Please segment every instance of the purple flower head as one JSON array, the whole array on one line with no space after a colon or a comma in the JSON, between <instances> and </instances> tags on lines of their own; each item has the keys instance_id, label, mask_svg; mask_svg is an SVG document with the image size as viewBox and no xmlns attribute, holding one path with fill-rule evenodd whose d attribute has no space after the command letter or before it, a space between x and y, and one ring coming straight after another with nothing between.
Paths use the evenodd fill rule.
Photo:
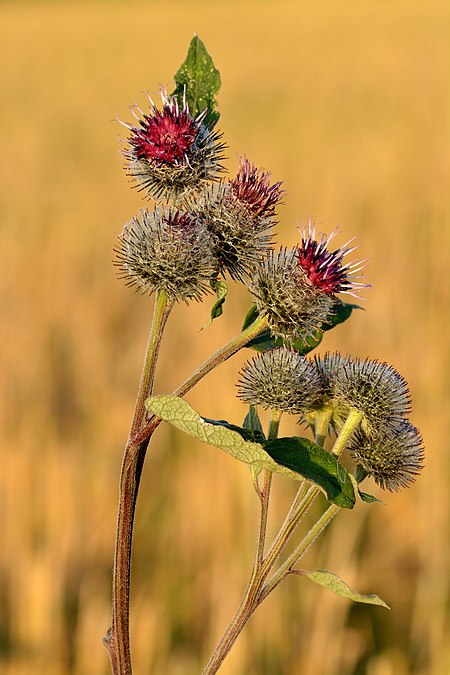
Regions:
<instances>
[{"instance_id":1,"label":"purple flower head","mask_svg":"<svg viewBox=\"0 0 450 675\"><path fill-rule=\"evenodd\" d=\"M356 291L370 286L356 281L361 276L354 276L365 267L366 261L356 261L352 263L345 263L343 258L353 251L358 247L347 247L354 239L349 240L346 244L332 251L328 251L329 244L339 231L335 229L330 235L320 234L317 240L315 228L310 222L302 232L302 244L298 245L296 253L299 265L303 270L309 280L316 288L329 295L333 295L342 292L358 297Z\"/></svg>"},{"instance_id":2,"label":"purple flower head","mask_svg":"<svg viewBox=\"0 0 450 675\"><path fill-rule=\"evenodd\" d=\"M223 169L220 163L223 158L222 152L225 146L220 142L221 134L216 132L205 124L206 109L194 118L184 97L181 106L176 96L169 96L164 89L160 93L162 104L159 108L149 96L150 108L147 114L136 105L131 107L131 112L137 121L137 125L121 122L129 131L124 155L127 161L127 172L146 194L149 198L166 200L176 199L202 187L204 181L215 180Z\"/></svg>"}]
</instances>

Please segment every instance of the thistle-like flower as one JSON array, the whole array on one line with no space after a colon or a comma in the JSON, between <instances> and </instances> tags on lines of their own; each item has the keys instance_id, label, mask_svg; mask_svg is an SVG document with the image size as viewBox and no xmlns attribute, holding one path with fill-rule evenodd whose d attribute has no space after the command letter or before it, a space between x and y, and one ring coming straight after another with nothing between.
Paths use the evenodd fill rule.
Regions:
<instances>
[{"instance_id":1,"label":"thistle-like flower","mask_svg":"<svg viewBox=\"0 0 450 675\"><path fill-rule=\"evenodd\" d=\"M258 355L246 364L240 373L239 388L238 394L239 398L249 404L262 405L265 409L269 408L288 413L302 415L309 410L312 403L321 393L321 381L313 363L297 352L283 348L268 351Z\"/></svg>"},{"instance_id":2,"label":"thistle-like flower","mask_svg":"<svg viewBox=\"0 0 450 675\"><path fill-rule=\"evenodd\" d=\"M196 206L200 219L204 221L215 241L215 252L222 274L228 272L233 279L243 281L245 277L250 275L261 258L272 246L272 228L275 224L275 209L282 196L281 183L270 184L270 174L258 169L245 158L240 160L240 166L236 179L208 185L199 196Z\"/></svg>"},{"instance_id":3,"label":"thistle-like flower","mask_svg":"<svg viewBox=\"0 0 450 675\"><path fill-rule=\"evenodd\" d=\"M274 335L282 338L288 344L292 343L297 340L305 340L310 336L314 336L324 323L330 320L333 315L335 306L335 297L325 293L310 282L302 268L298 263L297 254L297 249L287 250L282 248L277 252L271 251L255 269L248 286L254 296L259 313L267 315L269 326Z\"/></svg>"},{"instance_id":4,"label":"thistle-like flower","mask_svg":"<svg viewBox=\"0 0 450 675\"><path fill-rule=\"evenodd\" d=\"M336 355L327 358L332 362L333 358L337 366L330 378L329 396L333 398L333 405L338 417L345 417L350 409L359 411L363 416L360 427L367 433L373 433L381 427L395 427L401 419L407 415L410 410L410 394L406 380L390 365L369 359L362 360L352 357L347 357L343 362L341 355Z\"/></svg>"},{"instance_id":5,"label":"thistle-like flower","mask_svg":"<svg viewBox=\"0 0 450 675\"><path fill-rule=\"evenodd\" d=\"M247 205L251 213L259 215L263 219L267 219L271 220L275 217L276 207L280 202L283 192L281 188L282 182L276 182L271 185L270 180L271 174L255 167L255 165L249 162L245 156L239 160L239 169L236 178L230 181L230 183L234 197L241 203Z\"/></svg>"},{"instance_id":6,"label":"thistle-like flower","mask_svg":"<svg viewBox=\"0 0 450 675\"><path fill-rule=\"evenodd\" d=\"M216 179L223 169L221 162L225 146L220 140L221 134L213 130L205 124L206 110L194 118L190 113L188 104L185 99L181 108L176 96L168 96L165 90L160 91L162 106L160 110L149 96L150 109L147 115L137 105L130 108L139 125L121 122L130 132L124 154L127 161L127 172L146 194L150 198L161 200L176 199L193 190L198 190L203 182Z\"/></svg>"},{"instance_id":7,"label":"thistle-like flower","mask_svg":"<svg viewBox=\"0 0 450 675\"><path fill-rule=\"evenodd\" d=\"M217 273L217 265L213 252L213 243L210 235L204 226L191 214L167 208L157 208L151 212L144 210L125 225L116 249L117 257L116 265L120 268L120 278L126 279L126 284L137 287L150 294L156 291L163 291L169 299L179 301L200 300L204 294L210 292L209 280Z\"/></svg>"},{"instance_id":8,"label":"thistle-like flower","mask_svg":"<svg viewBox=\"0 0 450 675\"><path fill-rule=\"evenodd\" d=\"M356 291L370 286L356 281L361 277L356 274L362 270L367 261L355 261L351 263L344 263L344 257L353 252L357 247L347 247L354 239L349 240L346 244L332 251L327 250L329 245L339 230L334 230L330 235L320 234L317 240L315 228L310 222L307 227L302 229L302 242L297 247L296 253L299 264L304 271L311 284L325 293L333 295L342 292L358 297Z\"/></svg>"},{"instance_id":9,"label":"thistle-like flower","mask_svg":"<svg viewBox=\"0 0 450 675\"><path fill-rule=\"evenodd\" d=\"M355 460L359 463L365 474L371 475L380 487L392 491L397 491L413 482L423 467L424 454L423 443L419 430L406 419L398 419L395 424L389 427L381 427L369 434L360 429L355 433L350 443L350 451Z\"/></svg>"},{"instance_id":10,"label":"thistle-like flower","mask_svg":"<svg viewBox=\"0 0 450 675\"><path fill-rule=\"evenodd\" d=\"M367 285L354 281L354 272L360 269L365 263L343 264L343 257L353 250L345 246L329 253L327 246L336 232L327 237L322 234L318 242L315 238L315 229L309 226L302 233L302 243L290 251L282 249L277 253L270 253L260 264L253 274L249 287L255 298L259 313L267 315L269 324L273 334L282 337L288 344L298 339L303 341L321 330L323 324L331 321L337 305L336 298L338 292L352 293Z\"/></svg>"}]
</instances>

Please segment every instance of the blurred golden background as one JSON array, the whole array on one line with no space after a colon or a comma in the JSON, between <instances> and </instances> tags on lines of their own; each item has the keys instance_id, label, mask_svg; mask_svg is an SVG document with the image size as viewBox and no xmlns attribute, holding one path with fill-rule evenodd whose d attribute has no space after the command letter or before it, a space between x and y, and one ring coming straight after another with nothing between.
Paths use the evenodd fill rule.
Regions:
<instances>
[{"instance_id":1,"label":"blurred golden background","mask_svg":"<svg viewBox=\"0 0 450 675\"><path fill-rule=\"evenodd\" d=\"M339 514L325 538L311 549L304 566L331 569L359 591L379 593L393 609L353 605L301 579L290 578L258 609L222 669L223 675L446 675L450 672L449 613L449 325L450 213L448 197L450 48L448 4L443 1L309 0L69 2L9 2L0 3L1 156L0 161L1 295L0 672L7 674L108 674L110 664L101 640L110 623L110 583L120 464L141 367L152 304L119 283L111 262L117 233L144 204L123 173L117 138L123 131L113 118L130 119L128 103L145 104L145 89L156 95L160 84L170 86L195 31L205 43L222 75L220 127L229 146L228 166L234 174L239 153L269 170L289 191L280 212L279 242L290 246L298 240L296 225L313 217L327 232L338 226L344 231L339 243L357 234L360 257L369 257L365 310L325 337L321 348L388 360L408 378L414 398L413 422L423 431L427 464L416 485L398 494L383 493L383 503ZM137 512L132 591L132 636L135 674L196 675L237 607L252 565L258 507L247 468L220 452L161 426L147 458ZM158 373L157 392L169 392L216 347L237 333L250 299L244 289L233 285L223 318L199 334L210 304L177 308L169 321ZM197 387L187 398L202 414L241 423L245 410L235 397L236 372L250 353L237 355ZM296 486L281 477L275 482L271 526L281 520ZM294 432L294 423L287 422L283 432Z\"/></svg>"}]
</instances>

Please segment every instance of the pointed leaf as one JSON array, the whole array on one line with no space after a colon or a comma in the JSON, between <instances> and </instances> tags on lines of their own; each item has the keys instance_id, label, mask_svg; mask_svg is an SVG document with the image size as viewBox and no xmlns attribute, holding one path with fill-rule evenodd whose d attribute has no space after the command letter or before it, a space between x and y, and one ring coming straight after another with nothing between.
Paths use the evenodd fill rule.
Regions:
<instances>
[{"instance_id":1,"label":"pointed leaf","mask_svg":"<svg viewBox=\"0 0 450 675\"><path fill-rule=\"evenodd\" d=\"M344 322L349 319L354 309L358 309L362 310L363 308L355 304L347 303L344 302L339 299L336 299L335 308L334 306L333 314L329 321L324 323L321 328L324 332L330 330L336 326Z\"/></svg>"},{"instance_id":2,"label":"pointed leaf","mask_svg":"<svg viewBox=\"0 0 450 675\"><path fill-rule=\"evenodd\" d=\"M146 409L160 418L193 437L223 450L237 459L248 464L257 471L267 468L272 471L278 471L300 480L298 475L276 464L264 450L260 444L249 439L254 439L257 432L241 429L222 421L213 421L205 420L196 413L185 400L174 396L154 396L146 401Z\"/></svg>"},{"instance_id":3,"label":"pointed leaf","mask_svg":"<svg viewBox=\"0 0 450 675\"><path fill-rule=\"evenodd\" d=\"M358 492L361 499L363 501L366 503L382 503L382 501L376 497L368 493L366 493L358 489Z\"/></svg>"},{"instance_id":4,"label":"pointed leaf","mask_svg":"<svg viewBox=\"0 0 450 675\"><path fill-rule=\"evenodd\" d=\"M211 127L215 125L220 115L215 111L217 105L215 97L220 88L221 82L220 73L215 67L212 59L207 51L203 42L195 35L191 41L186 58L174 77L176 85L174 93L181 104L185 94L191 115L195 117L206 109L205 123Z\"/></svg>"},{"instance_id":5,"label":"pointed leaf","mask_svg":"<svg viewBox=\"0 0 450 675\"><path fill-rule=\"evenodd\" d=\"M214 320L219 317L223 314L223 307L228 291L228 286L224 280L212 279L210 282L211 287L216 293L217 298L211 309L210 318L206 324L202 328L202 330L210 326Z\"/></svg>"},{"instance_id":6,"label":"pointed leaf","mask_svg":"<svg viewBox=\"0 0 450 675\"><path fill-rule=\"evenodd\" d=\"M265 449L267 445L272 446L274 441L266 441L260 431L246 429L230 424L222 420L210 420L200 417L184 400L174 396L155 396L146 401L147 410L188 434L204 442L224 450L237 459L250 465L255 474L264 469L286 475L297 480L307 478L313 481L326 493L329 500L345 508L351 508L355 502L355 496L350 478L343 466L333 457L317 445L312 453L310 450L301 451L301 443L296 443L296 453L291 453L288 461L283 464L274 460ZM272 452L277 453L272 447ZM309 443L306 439L300 439Z\"/></svg>"},{"instance_id":7,"label":"pointed leaf","mask_svg":"<svg viewBox=\"0 0 450 675\"><path fill-rule=\"evenodd\" d=\"M241 331L243 331L247 328L253 323L254 323L259 316L259 313L256 304L253 304L249 309L246 314L243 321L241 328Z\"/></svg>"},{"instance_id":8,"label":"pointed leaf","mask_svg":"<svg viewBox=\"0 0 450 675\"><path fill-rule=\"evenodd\" d=\"M354 591L338 576L325 570L317 570L310 572L303 570L295 570L308 578L317 584L326 588L338 595L353 601L368 604L378 605L390 609L388 605L378 596L374 594L368 595L364 595Z\"/></svg>"},{"instance_id":9,"label":"pointed leaf","mask_svg":"<svg viewBox=\"0 0 450 675\"><path fill-rule=\"evenodd\" d=\"M249 410L244 420L243 424L243 428L246 429L259 432L262 436L265 440L265 438L261 422L258 413L256 405L250 405Z\"/></svg>"}]
</instances>

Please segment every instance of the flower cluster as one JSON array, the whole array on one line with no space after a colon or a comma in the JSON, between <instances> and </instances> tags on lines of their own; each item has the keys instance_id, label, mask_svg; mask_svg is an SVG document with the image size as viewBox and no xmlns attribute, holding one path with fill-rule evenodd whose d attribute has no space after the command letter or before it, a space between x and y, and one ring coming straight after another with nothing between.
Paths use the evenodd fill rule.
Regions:
<instances>
[{"instance_id":1,"label":"flower cluster","mask_svg":"<svg viewBox=\"0 0 450 675\"><path fill-rule=\"evenodd\" d=\"M406 417L410 409L410 396L406 381L391 365L368 359L363 360L335 353L309 360L292 350L283 348L266 352L256 357L243 368L240 375L238 396L245 402L301 416L301 420L313 425L318 412L327 412L334 430L338 433L351 412L359 412L360 422L350 444L351 453L367 475L372 475L379 485L390 490L397 490L411 482L422 467L423 461L422 441L418 430L410 424Z\"/></svg>"},{"instance_id":2,"label":"flower cluster","mask_svg":"<svg viewBox=\"0 0 450 675\"><path fill-rule=\"evenodd\" d=\"M360 280L365 261L350 262L346 259L355 249L351 240L339 247L331 246L337 230L328 235L317 232L311 223L302 229L300 243L291 249L273 249L273 229L276 223L276 210L284 194L280 182L272 182L270 173L259 169L245 157L240 159L237 175L231 179L221 178L224 145L206 110L195 116L191 115L185 93L182 98L161 91L161 107L151 101L147 113L136 106L131 108L138 124L123 123L129 132L125 153L127 172L149 198L167 204L142 211L125 225L116 248L116 263L126 283L148 293L164 293L171 302L201 300L218 276L226 274L247 285L254 298L259 315L265 318L273 336L281 339L284 347L263 353L246 365L240 374L239 397L247 403L299 415L302 421L314 426L319 414L327 419L332 430L339 433L349 416L356 412L358 427L351 440L350 450L363 473L371 475L383 487L394 491L411 482L422 466L423 452L420 434L406 419L410 409L410 395L404 378L390 365L369 359L362 360L337 353L309 359L294 351L332 325L339 305L338 293L356 296L368 285Z\"/></svg>"}]
</instances>

